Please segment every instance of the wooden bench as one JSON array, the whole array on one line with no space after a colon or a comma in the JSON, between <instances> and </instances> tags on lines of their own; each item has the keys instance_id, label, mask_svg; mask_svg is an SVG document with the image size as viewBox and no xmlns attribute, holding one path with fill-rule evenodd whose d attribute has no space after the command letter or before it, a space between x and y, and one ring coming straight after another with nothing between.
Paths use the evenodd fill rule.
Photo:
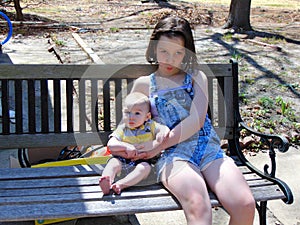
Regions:
<instances>
[{"instance_id":1,"label":"wooden bench","mask_svg":"<svg viewBox=\"0 0 300 225\"><path fill-rule=\"evenodd\" d=\"M0 149L45 148L50 148L59 146L92 145L106 144L108 135L115 127L121 119L122 100L130 90L133 81L137 77L150 74L157 67L148 65L0 65L0 75L2 114L2 120L0 136ZM182 209L180 205L172 195L160 185L149 180L143 185L138 185L123 191L121 195L110 195L102 197L98 184L98 180L102 169L102 165L76 165L67 167L29 168L0 168L0 221L21 221L41 219L94 217L116 215L129 215L141 213ZM209 87L209 114L220 138L228 141L228 152L234 159L244 175L257 202L257 207L260 217L260 224L266 224L266 218L267 200L281 200L290 205L293 201L293 195L287 184L275 177L276 164L275 159L275 149L285 153L289 147L287 140L279 135L268 135L259 133L246 126L239 113L238 65L235 61L225 64L204 64L198 66L208 75ZM262 172L249 163L242 153L239 143L240 132L243 128L260 137L269 147L269 154L271 158L270 173L267 165ZM214 194L210 192L211 203L213 207L221 206ZM9 110L15 110L15 118L9 118Z\"/></svg>"}]
</instances>

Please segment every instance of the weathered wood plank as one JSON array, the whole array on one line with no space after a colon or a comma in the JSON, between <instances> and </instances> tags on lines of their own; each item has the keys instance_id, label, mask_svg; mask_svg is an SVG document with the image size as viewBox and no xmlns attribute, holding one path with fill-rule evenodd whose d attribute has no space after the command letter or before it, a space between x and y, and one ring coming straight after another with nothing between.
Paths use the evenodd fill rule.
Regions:
<instances>
[{"instance_id":1,"label":"weathered wood plank","mask_svg":"<svg viewBox=\"0 0 300 225\"><path fill-rule=\"evenodd\" d=\"M78 165L74 166L69 166L55 167L33 168L1 168L0 171L0 181L3 180L8 180L12 179L12 180L36 178L41 178L58 177L62 178L63 177L75 177L80 175L81 176L90 176L99 175L98 170L95 169L93 165Z\"/></svg>"},{"instance_id":2,"label":"weathered wood plank","mask_svg":"<svg viewBox=\"0 0 300 225\"><path fill-rule=\"evenodd\" d=\"M17 190L15 190L15 194L11 194L10 196L1 197L0 201L0 205L5 204L35 204L48 202L50 203L63 201L68 202L88 200L111 201L112 199L117 200L121 200L129 198L145 198L150 197L166 196L170 193L159 184L155 184L150 186L137 186L133 188L128 189L120 195L111 195L103 196L100 188L98 185L92 186L72 188L74 190L68 191L55 188L51 188L54 192L48 191L42 191L41 187L40 189L35 189L35 193L29 190L29 193L22 192L22 194L17 193ZM46 193L49 192L50 194Z\"/></svg>"},{"instance_id":3,"label":"weathered wood plank","mask_svg":"<svg viewBox=\"0 0 300 225\"><path fill-rule=\"evenodd\" d=\"M9 64L5 65L1 65L0 70L0 79L64 79L93 78L101 79L116 78L120 78L124 79L131 78L137 78L141 76L148 75L156 70L156 66L152 65L132 64L127 65L125 64L110 64L98 65L94 64L88 65L52 65L54 64L49 65L45 64L41 65L29 64ZM200 64L199 69L205 72L205 75L215 77L221 76L223 77L232 76L231 64Z\"/></svg>"},{"instance_id":4,"label":"weathered wood plank","mask_svg":"<svg viewBox=\"0 0 300 225\"><path fill-rule=\"evenodd\" d=\"M34 188L39 188L48 187L46 188L54 187L58 188L67 187L97 185L101 172L95 172L96 176L91 176L91 173L85 174L80 173L79 175L76 171L76 175L65 174L59 175L53 178L49 177L45 180L46 176L40 179L36 178L26 178L18 180L2 180L0 190L14 190ZM272 182L261 178L254 174L249 174L251 175L246 174L245 177L250 187L259 186L264 186L272 184ZM150 182L155 183L155 179L151 181L147 181ZM48 175L52 176L50 172ZM71 179L70 176L74 176ZM0 196L2 196L2 193L0 193Z\"/></svg>"},{"instance_id":5,"label":"weathered wood plank","mask_svg":"<svg viewBox=\"0 0 300 225\"><path fill-rule=\"evenodd\" d=\"M13 177L12 185L16 185L19 183L22 185L33 185L37 183L42 184L42 180L45 180L45 178L53 178L57 179L69 177L74 177L76 178L88 176L97 176L101 174L104 165L75 165L73 166L47 167L39 168L0 168L0 181L4 180L5 182L2 184L8 184ZM254 173L250 172L251 171L244 166L240 166L239 168L242 172L247 180L251 180L260 179L260 177ZM32 178L36 179L30 184L28 184L27 179L32 179ZM66 182L68 180L63 180Z\"/></svg>"},{"instance_id":6,"label":"weathered wood plank","mask_svg":"<svg viewBox=\"0 0 300 225\"><path fill-rule=\"evenodd\" d=\"M30 204L20 205L17 207L13 205L0 206L0 221L22 221L39 219L68 218L74 218L97 216L101 215L102 216L119 215L139 213L166 210L172 210L180 208L172 196L164 196L166 197L152 198L147 198L125 199L118 201L112 198L111 200L99 201L69 202L62 202L51 204L43 203L45 204Z\"/></svg>"},{"instance_id":7,"label":"weathered wood plank","mask_svg":"<svg viewBox=\"0 0 300 225\"><path fill-rule=\"evenodd\" d=\"M31 188L54 187L60 187L81 186L85 186L97 184L100 176L100 174L97 176L90 176L86 177L82 176L83 177L68 178L70 177L62 178L61 177L50 179L30 179L30 182L28 182L28 179L16 180L11 180L1 181L1 185L0 190L2 189L6 189Z\"/></svg>"},{"instance_id":8,"label":"weathered wood plank","mask_svg":"<svg viewBox=\"0 0 300 225\"><path fill-rule=\"evenodd\" d=\"M91 145L104 145L108 142L108 137L111 132L99 131L101 132L77 133L48 133L44 134L42 133L37 133L33 135L31 134L18 134L0 135L0 149L11 149L22 148L26 146L26 148L37 148L52 147L67 146L86 145L84 146ZM232 136L230 127L226 128L218 128L217 126L216 131L221 137L228 137Z\"/></svg>"},{"instance_id":9,"label":"weathered wood plank","mask_svg":"<svg viewBox=\"0 0 300 225\"><path fill-rule=\"evenodd\" d=\"M0 135L0 149L7 149L24 148L22 147L30 148L49 147L60 146L64 146L71 145L69 146L83 145L87 146L88 145L99 145L106 144L108 137L110 132L106 132L103 131L101 132L74 133L37 133L33 135L31 134L20 134Z\"/></svg>"}]
</instances>

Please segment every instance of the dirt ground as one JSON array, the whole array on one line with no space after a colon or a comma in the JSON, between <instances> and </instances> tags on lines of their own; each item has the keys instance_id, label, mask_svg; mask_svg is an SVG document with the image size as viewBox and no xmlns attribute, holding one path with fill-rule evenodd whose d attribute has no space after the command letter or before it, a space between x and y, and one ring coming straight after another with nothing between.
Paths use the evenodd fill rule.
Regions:
<instances>
[{"instance_id":1,"label":"dirt ground","mask_svg":"<svg viewBox=\"0 0 300 225\"><path fill-rule=\"evenodd\" d=\"M130 31L151 30L158 19L167 14L175 14L187 18L199 34L212 41L203 47L201 57L204 62L228 62L228 58L232 57L238 60L240 71L241 109L242 115L248 124L258 130L265 132L283 134L290 140L293 145L299 146L300 120L300 15L300 7L293 9L267 8L261 7L252 7L250 20L254 31L243 34L234 34L220 27L225 24L229 9L228 5L220 5L192 3L175 0L160 4L153 2L143 3L131 0L88 0L84 1L74 0L46 0L38 2L27 0L23 4L26 21L21 24L17 22L14 25L14 35L21 35L28 38L32 35L53 38L65 54L69 54L67 45L59 44L60 37L66 43L70 42L65 35L77 30L93 44L93 50L97 53L106 48L103 44L98 42L96 36L101 36L112 40L111 44L122 37L122 33ZM221 43L226 47L226 51L219 49L212 51L217 46L208 44ZM12 9L6 8L8 17L13 18ZM5 28L2 23L1 28L3 34L5 34ZM73 63L77 60L72 58L67 63Z\"/></svg>"}]
</instances>

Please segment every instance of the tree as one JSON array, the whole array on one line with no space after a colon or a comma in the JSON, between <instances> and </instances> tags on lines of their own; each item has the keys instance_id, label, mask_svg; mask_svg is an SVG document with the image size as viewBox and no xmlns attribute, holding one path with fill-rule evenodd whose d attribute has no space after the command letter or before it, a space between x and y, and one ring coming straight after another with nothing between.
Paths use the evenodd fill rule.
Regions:
<instances>
[{"instance_id":1,"label":"tree","mask_svg":"<svg viewBox=\"0 0 300 225\"><path fill-rule=\"evenodd\" d=\"M23 21L24 19L24 17L21 6L20 5L20 0L12 0L14 1L14 5L16 12L16 20L19 21Z\"/></svg>"},{"instance_id":2,"label":"tree","mask_svg":"<svg viewBox=\"0 0 300 225\"><path fill-rule=\"evenodd\" d=\"M245 31L251 31L252 29L251 25L250 24L250 16L251 0L231 0L230 8L228 17L227 22L224 26L223 28L232 28L236 31L238 32Z\"/></svg>"},{"instance_id":3,"label":"tree","mask_svg":"<svg viewBox=\"0 0 300 225\"><path fill-rule=\"evenodd\" d=\"M25 20L24 19L24 18L21 6L20 5L20 0L0 0L0 5L3 6L9 6L11 2L12 3L13 2L14 3L14 7L16 11L16 20L21 21Z\"/></svg>"}]
</instances>

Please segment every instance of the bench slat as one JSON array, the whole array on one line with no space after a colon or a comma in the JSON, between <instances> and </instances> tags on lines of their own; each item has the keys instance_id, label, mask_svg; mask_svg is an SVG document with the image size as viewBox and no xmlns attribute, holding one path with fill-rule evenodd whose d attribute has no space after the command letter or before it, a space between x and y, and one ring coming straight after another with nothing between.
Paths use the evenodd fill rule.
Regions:
<instances>
[{"instance_id":1,"label":"bench slat","mask_svg":"<svg viewBox=\"0 0 300 225\"><path fill-rule=\"evenodd\" d=\"M99 165L78 165L74 166L70 166L54 167L32 168L1 168L0 171L1 171L0 176L0 181L3 180L8 180L10 179L15 180L22 179L39 178L43 178L43 179L51 177L75 177L80 175L81 176L92 176L100 173L96 172L98 171L102 171L103 167Z\"/></svg>"},{"instance_id":2,"label":"bench slat","mask_svg":"<svg viewBox=\"0 0 300 225\"><path fill-rule=\"evenodd\" d=\"M29 134L18 134L0 135L0 142L1 144L0 149L11 149L24 148L25 145L27 149L28 148L43 148L48 147L67 146L71 146L82 145L86 146L93 145L101 145L107 142L108 136L111 133L102 131L97 133L46 133L48 134L37 133L33 135Z\"/></svg>"},{"instance_id":3,"label":"bench slat","mask_svg":"<svg viewBox=\"0 0 300 225\"><path fill-rule=\"evenodd\" d=\"M50 204L49 203L41 204L30 204L15 206L0 206L0 221L16 221L40 219L69 218L73 217L77 218L89 216L99 216L99 213L101 216L122 215L125 211L127 215L128 214L157 211L166 210L173 210L179 208L178 204L174 201L172 196L165 196L167 197L151 198L128 199L124 199L121 201L116 201L113 199L110 201L91 201L79 202L79 201L70 203L62 202Z\"/></svg>"},{"instance_id":4,"label":"bench slat","mask_svg":"<svg viewBox=\"0 0 300 225\"><path fill-rule=\"evenodd\" d=\"M97 145L104 145L107 143L108 137L111 132L109 131L99 131L101 132L79 133L47 133L45 134L41 133L37 133L33 135L29 134L18 134L0 135L0 149L13 149L24 148L25 145L27 149L28 148L44 148L48 147L69 146L84 145L82 146ZM232 127L228 126L227 128L223 127L216 127L215 129L217 133L220 137L231 137L232 135L231 131Z\"/></svg>"},{"instance_id":5,"label":"bench slat","mask_svg":"<svg viewBox=\"0 0 300 225\"><path fill-rule=\"evenodd\" d=\"M1 185L0 190L12 190L17 189L17 190L21 188L27 189L32 188L55 187L59 188L66 187L79 186L98 185L98 181L100 176L100 174L92 177L90 173L88 173L86 178L84 175L80 174L80 177L75 177L71 178L67 177L63 177L44 179L38 179L34 178L34 179L10 180L5 180L1 181ZM259 178L257 175L253 174L246 174L244 176L248 183L250 187L257 186L272 184L272 182ZM3 192L1 191L0 196L3 196ZM147 182L151 182L153 181L149 181ZM153 182L154 184L154 179Z\"/></svg>"},{"instance_id":6,"label":"bench slat","mask_svg":"<svg viewBox=\"0 0 300 225\"><path fill-rule=\"evenodd\" d=\"M141 186L132 188L125 191L121 195L105 196L104 197L98 185L94 186L90 186L82 188L69 188L73 190L68 191L55 188L50 188L54 192L48 191L43 191L42 188L34 190L36 192L29 190L27 195L25 190L20 194L12 194L11 197L2 197L0 201L0 205L5 204L16 204L14 203L23 204L33 204L46 202L58 202L62 201L69 202L86 200L90 200L111 201L112 199L116 200L120 200L128 198L142 198L164 196L168 196L169 192L160 185L158 183L153 185ZM24 196L21 199L20 196Z\"/></svg>"},{"instance_id":7,"label":"bench slat","mask_svg":"<svg viewBox=\"0 0 300 225\"><path fill-rule=\"evenodd\" d=\"M8 64L6 65L2 64L0 70L0 79L11 79L12 77L15 79L69 79L88 78L86 79L95 78L99 79L116 78L126 78L135 79L141 76L149 75L156 70L156 66L150 65L135 64L127 65L117 64L95 65L74 65L70 64L62 65L50 65L45 64L41 65L29 64L24 65ZM231 77L232 75L231 64L200 64L199 69L203 71L207 76L212 77Z\"/></svg>"}]
</instances>

